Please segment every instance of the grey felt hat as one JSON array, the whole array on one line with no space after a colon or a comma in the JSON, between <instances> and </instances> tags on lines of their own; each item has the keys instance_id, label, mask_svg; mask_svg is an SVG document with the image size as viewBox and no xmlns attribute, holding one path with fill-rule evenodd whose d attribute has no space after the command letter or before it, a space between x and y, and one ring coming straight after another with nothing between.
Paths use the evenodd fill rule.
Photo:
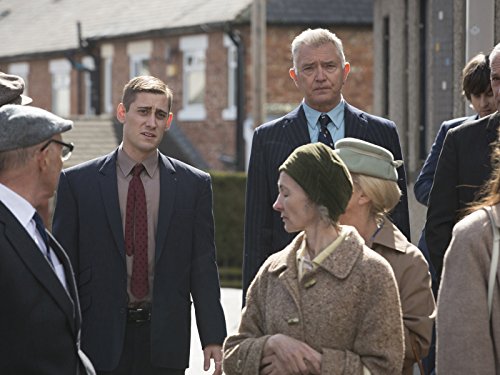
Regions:
<instances>
[{"instance_id":1,"label":"grey felt hat","mask_svg":"<svg viewBox=\"0 0 500 375\"><path fill-rule=\"evenodd\" d=\"M403 164L403 161L395 161L391 152L384 148L374 144L361 140L353 138L345 138L335 142L335 151L345 164L351 173L356 173L392 181L398 181L397 168Z\"/></svg>"},{"instance_id":2,"label":"grey felt hat","mask_svg":"<svg viewBox=\"0 0 500 375\"><path fill-rule=\"evenodd\" d=\"M32 99L26 95L22 95L25 87L25 83L23 79L16 75L12 75L0 72L0 106L7 104L11 104L26 105L31 103Z\"/></svg>"},{"instance_id":3,"label":"grey felt hat","mask_svg":"<svg viewBox=\"0 0 500 375\"><path fill-rule=\"evenodd\" d=\"M70 130L73 126L73 122L62 118L40 108L30 106L12 105L0 106L0 152L32 146L49 139L54 135Z\"/></svg>"}]
</instances>

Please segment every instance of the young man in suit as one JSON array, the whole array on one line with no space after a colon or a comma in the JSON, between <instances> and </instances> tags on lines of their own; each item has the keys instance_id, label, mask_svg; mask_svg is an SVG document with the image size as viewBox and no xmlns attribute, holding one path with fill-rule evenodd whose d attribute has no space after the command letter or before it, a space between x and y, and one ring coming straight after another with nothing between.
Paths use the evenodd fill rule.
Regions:
<instances>
[{"instance_id":1,"label":"young man in suit","mask_svg":"<svg viewBox=\"0 0 500 375\"><path fill-rule=\"evenodd\" d=\"M465 66L462 73L462 86L463 94L470 103L477 115L467 117L462 117L444 121L441 125L430 152L418 176L414 186L414 193L417 201L426 206L428 205L430 191L434 180L434 176L439 158L447 132L452 129L466 122L473 121L491 114L496 111L496 107L490 81L490 69L488 56L481 53L472 58ZM434 296L437 296L438 287L435 269L431 262L428 248L425 239L425 229L423 229L417 247L421 250L429 264L429 269L432 279ZM435 336L434 334L428 357L423 360L423 364L429 374L434 370L435 344Z\"/></svg>"},{"instance_id":2,"label":"young man in suit","mask_svg":"<svg viewBox=\"0 0 500 375\"><path fill-rule=\"evenodd\" d=\"M60 178L53 227L56 235L67 250L75 269L83 316L82 343L100 374L174 375L183 374L189 363L191 315L191 296L195 307L198 329L204 353L205 370L209 370L211 358L215 363L215 375L221 375L221 346L226 335L225 319L220 302L220 290L215 255L211 181L209 175L159 152L158 147L172 120L172 92L161 80L147 75L132 79L125 86L121 103L117 106L117 118L123 125L123 140L118 149L107 155L63 171Z\"/></svg>"},{"instance_id":3,"label":"young man in suit","mask_svg":"<svg viewBox=\"0 0 500 375\"><path fill-rule=\"evenodd\" d=\"M414 187L414 191L417 201L428 207L429 198L439 157L441 152L446 135L448 131L466 122L474 121L491 114L496 111L496 106L490 82L490 70L488 57L481 53L472 58L466 65L463 70L462 85L463 93L476 113L475 115L467 117L462 117L444 121L441 125L430 152L416 180ZM430 262L429 251L425 239L425 231L423 228L418 244L419 249L423 252L428 262ZM434 290L437 296L437 286L435 278L435 271L431 263L430 268L434 284Z\"/></svg>"},{"instance_id":4,"label":"young man in suit","mask_svg":"<svg viewBox=\"0 0 500 375\"><path fill-rule=\"evenodd\" d=\"M73 146L62 141L61 133L72 129L73 123L39 108L8 104L0 108L0 292L3 306L0 310L0 374L94 374L93 367L80 349L80 326L81 320L78 296L72 268L66 253L50 233L46 231L42 220L36 210L42 206L46 206L55 191L63 161L70 156Z\"/></svg>"},{"instance_id":5,"label":"young man in suit","mask_svg":"<svg viewBox=\"0 0 500 375\"><path fill-rule=\"evenodd\" d=\"M438 162L430 194L425 229L425 236L432 264L436 271L437 284L439 284L442 270L444 255L451 239L453 226L463 215L469 204L478 198L481 188L485 181L489 179L492 169L491 152L493 143L498 141L498 128L500 124L500 90L500 44L496 44L489 57L490 65L490 81L496 108L496 112L475 121L465 123L448 131L443 146Z\"/></svg>"},{"instance_id":6,"label":"young man in suit","mask_svg":"<svg viewBox=\"0 0 500 375\"><path fill-rule=\"evenodd\" d=\"M391 151L395 159L402 160L402 154L396 127L393 122L364 112L348 104L342 96L342 89L348 77L350 66L345 58L341 41L336 35L325 29L308 29L296 37L292 44L293 67L289 71L290 76L304 97L303 102L295 109L283 117L260 126L254 131L248 173L246 196L245 231L243 280L243 295L245 299L246 290L261 265L268 256L284 248L296 234L285 232L279 213L272 209L272 205L278 194L277 182L278 178L278 168L294 149L304 144L320 141L332 147L335 141L345 137L353 137L377 144ZM402 199L391 215L395 223L409 240L410 234L407 195L407 187L404 166L398 169L398 183L403 193Z\"/></svg>"}]
</instances>

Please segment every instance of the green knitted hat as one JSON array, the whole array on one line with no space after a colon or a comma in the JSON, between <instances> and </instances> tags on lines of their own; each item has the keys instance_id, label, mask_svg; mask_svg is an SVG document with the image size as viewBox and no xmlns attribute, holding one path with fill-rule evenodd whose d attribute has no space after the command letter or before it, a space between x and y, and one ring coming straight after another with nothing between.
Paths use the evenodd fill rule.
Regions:
<instances>
[{"instance_id":1,"label":"green knitted hat","mask_svg":"<svg viewBox=\"0 0 500 375\"><path fill-rule=\"evenodd\" d=\"M346 207L352 194L352 180L349 171L345 165L332 149L321 143L310 143L297 148L292 153L279 168L279 172L285 172L297 182L304 190L310 199L317 204L325 206L328 210L330 218L336 222L341 214L345 212Z\"/></svg>"}]
</instances>

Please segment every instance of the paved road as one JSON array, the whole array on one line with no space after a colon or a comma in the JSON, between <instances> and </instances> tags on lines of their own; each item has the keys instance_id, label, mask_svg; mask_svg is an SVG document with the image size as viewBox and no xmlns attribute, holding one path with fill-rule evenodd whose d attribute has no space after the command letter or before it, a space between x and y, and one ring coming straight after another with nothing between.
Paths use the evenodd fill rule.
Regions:
<instances>
[{"instance_id":1,"label":"paved road","mask_svg":"<svg viewBox=\"0 0 500 375\"><path fill-rule=\"evenodd\" d=\"M242 292L240 289L222 288L221 293L221 301L225 313L227 328L229 334L236 332L239 323L242 298ZM213 374L213 365L208 372L203 372L203 354L196 326L195 317L193 308L192 315L192 325L190 366L186 372L186 375L194 375Z\"/></svg>"}]
</instances>

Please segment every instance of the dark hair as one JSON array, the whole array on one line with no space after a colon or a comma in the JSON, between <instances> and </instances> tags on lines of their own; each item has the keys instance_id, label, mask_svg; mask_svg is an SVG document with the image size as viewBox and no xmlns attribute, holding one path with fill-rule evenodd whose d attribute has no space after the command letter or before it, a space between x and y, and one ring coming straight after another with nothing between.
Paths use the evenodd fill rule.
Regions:
<instances>
[{"instance_id":1,"label":"dark hair","mask_svg":"<svg viewBox=\"0 0 500 375\"><path fill-rule=\"evenodd\" d=\"M462 72L462 85L463 93L470 102L471 99L471 95L479 95L491 90L489 57L480 52L479 54L475 56L467 63Z\"/></svg>"}]
</instances>

